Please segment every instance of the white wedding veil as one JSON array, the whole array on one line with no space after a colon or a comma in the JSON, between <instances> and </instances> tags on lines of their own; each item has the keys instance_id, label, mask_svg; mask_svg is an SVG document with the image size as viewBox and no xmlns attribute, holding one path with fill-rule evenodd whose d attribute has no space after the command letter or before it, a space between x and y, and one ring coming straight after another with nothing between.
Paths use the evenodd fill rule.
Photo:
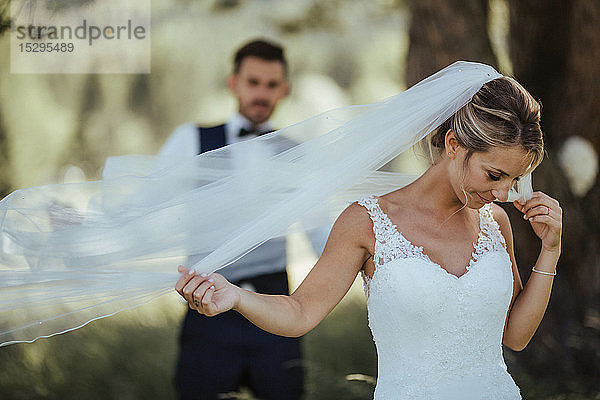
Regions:
<instances>
[{"instance_id":1,"label":"white wedding veil","mask_svg":"<svg viewBox=\"0 0 600 400\"><path fill-rule=\"evenodd\" d=\"M489 65L458 61L398 95L374 104L335 109L275 132L186 159L172 159L153 156L127 156L107 159L102 180L78 184L51 185L15 191L0 202L0 345L30 341L75 329L91 321L147 302L171 290L178 277L174 256L197 256L200 261L193 267L198 271L213 271L234 261L270 238L284 235L294 229L304 230L329 224L351 202L366 194L382 194L412 182L416 176L378 171L382 166L417 143L467 103L483 84L502 76ZM531 193L531 179L522 179L517 189L522 197Z\"/></svg>"}]
</instances>

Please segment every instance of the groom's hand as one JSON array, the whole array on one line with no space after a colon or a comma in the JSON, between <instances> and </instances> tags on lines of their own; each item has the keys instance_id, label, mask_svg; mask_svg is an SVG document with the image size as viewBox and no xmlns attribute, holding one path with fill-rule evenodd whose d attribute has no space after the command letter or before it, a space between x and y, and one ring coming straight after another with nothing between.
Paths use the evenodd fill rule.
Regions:
<instances>
[{"instance_id":1,"label":"groom's hand","mask_svg":"<svg viewBox=\"0 0 600 400\"><path fill-rule=\"evenodd\" d=\"M231 309L236 305L239 300L239 296L238 287L232 284L219 274L214 273L210 274L202 273L197 275L194 270L190 270L180 265L177 270L182 274L175 286L175 290L187 301L190 308L196 310L200 313L207 316L213 316Z\"/></svg>"}]
</instances>

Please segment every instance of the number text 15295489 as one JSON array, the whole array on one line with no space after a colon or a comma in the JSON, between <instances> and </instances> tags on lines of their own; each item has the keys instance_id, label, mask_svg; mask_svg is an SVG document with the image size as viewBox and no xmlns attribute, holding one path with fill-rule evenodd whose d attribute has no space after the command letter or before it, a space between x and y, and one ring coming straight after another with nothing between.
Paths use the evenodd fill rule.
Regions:
<instances>
[{"instance_id":1,"label":"number text 15295489","mask_svg":"<svg viewBox=\"0 0 600 400\"><path fill-rule=\"evenodd\" d=\"M32 43L28 42L26 43L19 43L19 48L20 52L31 53L53 52L57 52L62 53L69 52L69 53L74 51L74 43L56 42L34 42Z\"/></svg>"}]
</instances>

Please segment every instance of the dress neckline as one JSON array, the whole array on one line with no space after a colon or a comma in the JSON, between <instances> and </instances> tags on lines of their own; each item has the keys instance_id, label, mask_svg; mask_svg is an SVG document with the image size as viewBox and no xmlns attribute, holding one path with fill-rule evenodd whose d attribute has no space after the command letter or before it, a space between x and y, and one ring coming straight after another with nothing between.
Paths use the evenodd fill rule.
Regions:
<instances>
[{"instance_id":1,"label":"dress neckline","mask_svg":"<svg viewBox=\"0 0 600 400\"><path fill-rule=\"evenodd\" d=\"M481 210L485 207L489 207L489 205L485 205L478 209L479 223L479 231L477 235L477 239L473 242L473 250L467 263L464 268L464 272L460 276L450 272L441 264L432 260L422 246L417 246L404 236L388 215L382 209L379 203L379 198L374 196L370 196L374 201L375 206L381 214L382 219L386 222L392 230L393 234L397 235L400 240L404 242L406 246L410 247L413 253L443 272L450 277L458 280L466 276L469 272L471 267L477 260L477 253L482 236L484 236L483 220ZM376 274L377 264L375 264L374 276Z\"/></svg>"}]
</instances>

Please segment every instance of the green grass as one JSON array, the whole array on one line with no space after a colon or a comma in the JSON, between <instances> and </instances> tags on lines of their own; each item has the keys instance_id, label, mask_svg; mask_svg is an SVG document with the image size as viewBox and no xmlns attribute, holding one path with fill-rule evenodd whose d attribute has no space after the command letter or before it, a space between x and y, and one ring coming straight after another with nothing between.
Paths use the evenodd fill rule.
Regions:
<instances>
[{"instance_id":1,"label":"green grass","mask_svg":"<svg viewBox=\"0 0 600 400\"><path fill-rule=\"evenodd\" d=\"M168 297L132 311L122 313L113 318L97 321L80 330L30 344L21 344L0 348L0 399L155 399L172 399L176 397L172 383L179 325L185 307L173 297ZM367 324L364 302L356 296L349 296L316 328L304 337L307 400L344 399L371 399L374 387L372 381L376 374L376 353ZM524 399L576 400L591 399L600 400L600 390L595 382L573 382L561 385L556 379L530 375L518 365L508 366L522 389ZM253 399L249 393L242 392L237 399ZM516 362L513 356L508 355L509 364Z\"/></svg>"}]
</instances>

